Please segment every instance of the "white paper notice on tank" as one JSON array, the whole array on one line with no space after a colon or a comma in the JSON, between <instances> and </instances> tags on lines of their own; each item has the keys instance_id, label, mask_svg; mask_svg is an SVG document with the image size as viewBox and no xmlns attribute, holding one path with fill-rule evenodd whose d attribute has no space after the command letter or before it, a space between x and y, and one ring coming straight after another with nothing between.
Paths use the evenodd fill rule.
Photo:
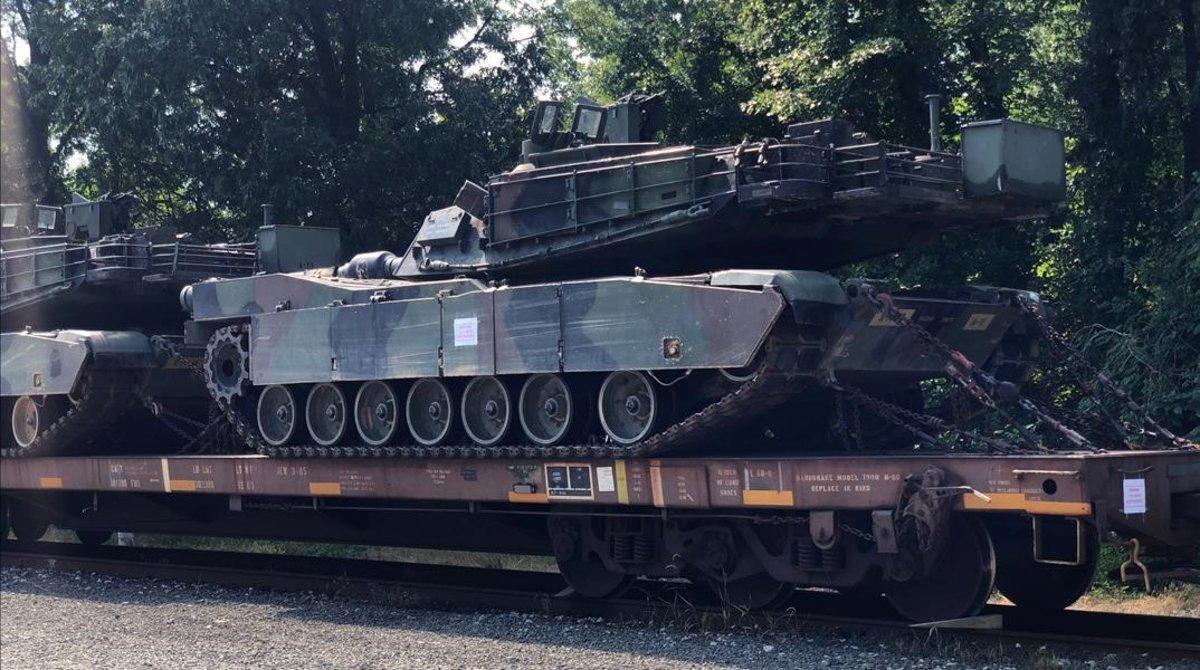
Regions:
<instances>
[{"instance_id":1,"label":"white paper notice on tank","mask_svg":"<svg viewBox=\"0 0 1200 670\"><path fill-rule=\"evenodd\" d=\"M1123 511L1125 515L1136 514L1143 514L1147 512L1147 504L1146 497L1145 480L1141 478L1135 479L1127 479L1123 480Z\"/></svg>"},{"instance_id":2,"label":"white paper notice on tank","mask_svg":"<svg viewBox=\"0 0 1200 670\"><path fill-rule=\"evenodd\" d=\"M454 321L454 344L456 347L467 346L476 346L478 343L478 318L470 317L472 318L456 318Z\"/></svg>"}]
</instances>

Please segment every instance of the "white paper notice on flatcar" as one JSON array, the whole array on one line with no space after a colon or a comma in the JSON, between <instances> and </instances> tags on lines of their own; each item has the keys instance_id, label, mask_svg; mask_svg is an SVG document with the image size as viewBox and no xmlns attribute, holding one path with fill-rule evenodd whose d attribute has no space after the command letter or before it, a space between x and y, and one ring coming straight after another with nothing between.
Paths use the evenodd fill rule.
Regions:
<instances>
[{"instance_id":1,"label":"white paper notice on flatcar","mask_svg":"<svg viewBox=\"0 0 1200 670\"><path fill-rule=\"evenodd\" d=\"M615 484L614 471L613 467L596 467L597 488L599 492L610 492L615 491Z\"/></svg>"},{"instance_id":2,"label":"white paper notice on flatcar","mask_svg":"<svg viewBox=\"0 0 1200 670\"><path fill-rule=\"evenodd\" d=\"M454 321L454 344L456 347L465 346L476 346L478 343L478 318L470 317L472 318L456 318Z\"/></svg>"},{"instance_id":3,"label":"white paper notice on flatcar","mask_svg":"<svg viewBox=\"0 0 1200 670\"><path fill-rule=\"evenodd\" d=\"M1145 480L1141 478L1136 479L1127 479L1123 480L1123 511L1126 515L1133 514L1143 514L1147 512L1147 508Z\"/></svg>"}]
</instances>

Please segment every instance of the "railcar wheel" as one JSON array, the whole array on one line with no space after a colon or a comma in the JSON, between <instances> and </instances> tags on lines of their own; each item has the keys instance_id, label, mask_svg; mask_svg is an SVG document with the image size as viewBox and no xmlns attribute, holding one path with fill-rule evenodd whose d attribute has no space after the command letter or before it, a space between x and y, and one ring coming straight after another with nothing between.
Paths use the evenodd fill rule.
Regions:
<instances>
[{"instance_id":1,"label":"railcar wheel","mask_svg":"<svg viewBox=\"0 0 1200 670\"><path fill-rule=\"evenodd\" d=\"M617 597L626 592L636 581L636 576L609 570L599 559L557 559L557 566L565 581L578 594L588 598L599 599Z\"/></svg>"},{"instance_id":2,"label":"railcar wheel","mask_svg":"<svg viewBox=\"0 0 1200 670\"><path fill-rule=\"evenodd\" d=\"M42 431L49 423L49 411L48 400L44 398L39 401L30 396L21 396L12 404L11 417L11 429L14 440L18 447L23 449L32 446Z\"/></svg>"},{"instance_id":3,"label":"railcar wheel","mask_svg":"<svg viewBox=\"0 0 1200 670\"><path fill-rule=\"evenodd\" d=\"M635 371L616 371L607 376L600 388L598 406L601 422L606 434L614 441L621 444L633 444L650 436L654 431L660 415L660 405L657 392L652 382L645 374Z\"/></svg>"},{"instance_id":4,"label":"railcar wheel","mask_svg":"<svg viewBox=\"0 0 1200 670\"><path fill-rule=\"evenodd\" d=\"M776 607L791 598L795 591L795 585L781 582L764 571L734 580L721 579L704 573L694 576L693 581L700 590L700 594L706 602L711 602L736 610L751 611Z\"/></svg>"},{"instance_id":5,"label":"railcar wheel","mask_svg":"<svg viewBox=\"0 0 1200 670\"><path fill-rule=\"evenodd\" d=\"M594 533L595 518L552 516L548 518L548 529L556 562L560 573L569 586L581 596L598 599L618 596L626 591L636 580L636 575L610 570L592 547L596 547L598 539Z\"/></svg>"},{"instance_id":6,"label":"railcar wheel","mask_svg":"<svg viewBox=\"0 0 1200 670\"><path fill-rule=\"evenodd\" d=\"M73 531L79 543L88 546L98 546L103 544L113 537L112 531L94 530L77 530Z\"/></svg>"},{"instance_id":7,"label":"railcar wheel","mask_svg":"<svg viewBox=\"0 0 1200 670\"><path fill-rule=\"evenodd\" d=\"M260 394L257 406L257 419L260 432L264 440L272 446L284 446L295 436L298 420L297 404L293 393L288 387L281 385L273 385L265 388Z\"/></svg>"},{"instance_id":8,"label":"railcar wheel","mask_svg":"<svg viewBox=\"0 0 1200 670\"><path fill-rule=\"evenodd\" d=\"M1094 526L1089 525L1085 531L1084 545L1085 557L1080 565L1064 565L1041 563L1034 561L1032 550L1032 534L1026 526L1025 532L997 538L996 545L998 571L996 579L997 589L1018 607L1039 611L1055 611L1064 609L1079 599L1091 586L1096 570L1099 552L1099 536Z\"/></svg>"},{"instance_id":9,"label":"railcar wheel","mask_svg":"<svg viewBox=\"0 0 1200 670\"><path fill-rule=\"evenodd\" d=\"M944 620L972 616L981 610L993 590L996 572L996 554L989 535L980 520L956 513L952 518L942 556L924 578L898 582L887 582L884 586L884 594L893 607L903 616L917 622Z\"/></svg>"},{"instance_id":10,"label":"railcar wheel","mask_svg":"<svg viewBox=\"0 0 1200 670\"><path fill-rule=\"evenodd\" d=\"M483 446L490 446L501 442L508 433L512 425L512 408L511 395L503 382L498 378L491 376L473 378L463 392L461 403L461 413L463 425L469 438L474 442Z\"/></svg>"},{"instance_id":11,"label":"railcar wheel","mask_svg":"<svg viewBox=\"0 0 1200 670\"><path fill-rule=\"evenodd\" d=\"M356 394L355 405L355 425L362 440L373 447L389 443L395 438L399 425L399 400L391 386L382 381L370 381L363 385Z\"/></svg>"},{"instance_id":12,"label":"railcar wheel","mask_svg":"<svg viewBox=\"0 0 1200 670\"><path fill-rule=\"evenodd\" d=\"M454 421L452 396L449 388L439 379L425 378L415 382L410 389L406 401L406 417L412 437L419 443L425 446L431 446L443 443L450 437Z\"/></svg>"},{"instance_id":13,"label":"railcar wheel","mask_svg":"<svg viewBox=\"0 0 1200 670\"><path fill-rule=\"evenodd\" d=\"M309 434L313 441L322 446L331 446L339 443L345 435L349 424L348 405L344 394L339 387L331 383L322 383L317 385L309 392L306 404L305 415Z\"/></svg>"},{"instance_id":14,"label":"railcar wheel","mask_svg":"<svg viewBox=\"0 0 1200 670\"><path fill-rule=\"evenodd\" d=\"M576 424L575 407L571 392L563 378L554 374L538 374L530 377L523 386L519 398L519 416L522 427L527 438L540 445L552 445L564 441Z\"/></svg>"}]
</instances>

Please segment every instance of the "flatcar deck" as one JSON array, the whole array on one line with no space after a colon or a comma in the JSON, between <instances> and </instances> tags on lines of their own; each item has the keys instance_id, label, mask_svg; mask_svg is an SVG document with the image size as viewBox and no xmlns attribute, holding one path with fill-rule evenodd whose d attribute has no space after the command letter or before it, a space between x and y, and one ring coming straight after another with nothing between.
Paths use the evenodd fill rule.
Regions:
<instances>
[{"instance_id":1,"label":"flatcar deck","mask_svg":"<svg viewBox=\"0 0 1200 670\"><path fill-rule=\"evenodd\" d=\"M384 544L423 548L553 555L564 579L578 592L593 599L617 596L638 577L680 577L743 609L768 608L798 585L882 591L901 615L922 622L977 614L994 585L1016 602L1044 609L1062 609L1087 588L1098 561L1098 542L1112 533L1176 555L1200 546L1200 450L1028 455L896 454L583 460L531 459L277 459L263 456L87 457L6 459L0 468L0 492L7 522L19 541L35 541L51 523L74 531L82 542L101 543L116 530L142 532Z\"/></svg>"},{"instance_id":2,"label":"flatcar deck","mask_svg":"<svg viewBox=\"0 0 1200 670\"><path fill-rule=\"evenodd\" d=\"M1200 491L1200 451L1164 451L995 456L961 454L860 456L850 454L773 458L737 458L617 460L445 460L401 461L382 459L272 459L259 456L87 457L6 460L0 470L0 490L52 490L196 495L262 496L474 502L478 503L628 506L674 509L864 510L890 508L899 500L905 478L936 467L948 474L947 494L957 497L956 507L969 511L1015 511L1041 515L1105 517L1128 530L1158 535L1179 529L1169 510L1194 512Z\"/></svg>"}]
</instances>

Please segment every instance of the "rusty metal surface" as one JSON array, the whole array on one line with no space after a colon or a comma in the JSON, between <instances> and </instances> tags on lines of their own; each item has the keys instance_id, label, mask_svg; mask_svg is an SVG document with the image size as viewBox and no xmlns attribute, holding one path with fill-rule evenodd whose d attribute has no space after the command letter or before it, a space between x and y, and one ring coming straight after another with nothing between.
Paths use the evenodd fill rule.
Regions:
<instances>
[{"instance_id":1,"label":"rusty metal surface","mask_svg":"<svg viewBox=\"0 0 1200 670\"><path fill-rule=\"evenodd\" d=\"M1135 477L1145 480L1147 512L1127 515L1129 528L1140 528L1171 520L1158 513L1170 507L1170 496L1200 489L1200 455L1184 452L1143 452L1122 454L1034 456L882 456L869 459L836 456L781 459L509 460L447 460L395 461L376 459L271 459L255 456L84 458L33 458L5 462L0 472L0 489L80 490L304 496L529 503L583 503L673 508L874 509L895 506L905 477L934 465L947 472L952 485L971 487L989 500L964 492L957 504L969 511L1018 511L1088 517L1093 511L1122 514L1118 505L1123 480Z\"/></svg>"}]
</instances>

